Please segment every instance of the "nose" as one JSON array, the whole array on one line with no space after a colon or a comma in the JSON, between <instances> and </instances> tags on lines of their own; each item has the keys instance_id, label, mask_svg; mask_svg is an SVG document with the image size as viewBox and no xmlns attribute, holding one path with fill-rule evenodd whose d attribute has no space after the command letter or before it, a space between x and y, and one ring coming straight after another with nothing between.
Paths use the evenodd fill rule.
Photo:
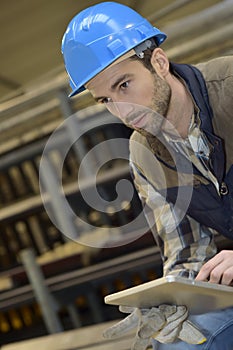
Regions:
<instances>
[{"instance_id":1,"label":"nose","mask_svg":"<svg viewBox=\"0 0 233 350\"><path fill-rule=\"evenodd\" d=\"M134 108L133 104L128 102L122 102L124 101L119 102L113 101L112 102L108 102L106 105L106 107L109 111L112 114L120 119L124 122L129 114L133 112Z\"/></svg>"}]
</instances>

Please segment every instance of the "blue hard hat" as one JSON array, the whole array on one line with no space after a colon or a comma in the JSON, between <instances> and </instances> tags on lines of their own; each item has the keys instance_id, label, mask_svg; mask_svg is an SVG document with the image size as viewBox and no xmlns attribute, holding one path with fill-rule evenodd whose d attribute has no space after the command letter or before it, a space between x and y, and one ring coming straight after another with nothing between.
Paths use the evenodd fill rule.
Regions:
<instances>
[{"instance_id":1,"label":"blue hard hat","mask_svg":"<svg viewBox=\"0 0 233 350\"><path fill-rule=\"evenodd\" d=\"M68 96L73 96L85 90L84 84L85 84L121 56L145 41L150 38L154 38L158 46L166 39L166 35L158 29L154 27L144 18L132 9L124 5L114 2L102 2L86 9L75 16L68 25L67 29L62 40L62 51L66 70L69 76L72 93Z\"/></svg>"}]
</instances>

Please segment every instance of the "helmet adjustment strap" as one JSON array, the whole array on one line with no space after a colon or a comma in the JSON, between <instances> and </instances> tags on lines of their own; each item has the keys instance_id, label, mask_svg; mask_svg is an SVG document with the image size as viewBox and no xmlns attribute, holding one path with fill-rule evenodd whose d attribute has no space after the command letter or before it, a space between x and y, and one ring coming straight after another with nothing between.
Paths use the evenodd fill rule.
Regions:
<instances>
[{"instance_id":1,"label":"helmet adjustment strap","mask_svg":"<svg viewBox=\"0 0 233 350\"><path fill-rule=\"evenodd\" d=\"M157 47L158 47L154 38L151 38L146 40L134 48L134 50L137 56L142 59L143 57L144 59L144 51L148 50L146 49L150 49L152 50Z\"/></svg>"}]
</instances>

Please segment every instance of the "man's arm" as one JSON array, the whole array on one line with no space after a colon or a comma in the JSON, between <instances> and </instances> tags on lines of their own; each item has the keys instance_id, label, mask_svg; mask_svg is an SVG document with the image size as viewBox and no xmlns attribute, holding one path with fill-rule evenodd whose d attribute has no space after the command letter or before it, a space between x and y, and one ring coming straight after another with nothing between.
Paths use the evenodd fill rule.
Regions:
<instances>
[{"instance_id":1,"label":"man's arm","mask_svg":"<svg viewBox=\"0 0 233 350\"><path fill-rule=\"evenodd\" d=\"M226 170L228 171L233 162L233 146L232 129L233 125L232 121L233 101L233 55L228 56L215 58L206 62L197 64L197 68L200 69L205 79L207 87L210 104L213 112L213 121L212 119L215 134L222 138L225 144L226 162Z\"/></svg>"}]
</instances>

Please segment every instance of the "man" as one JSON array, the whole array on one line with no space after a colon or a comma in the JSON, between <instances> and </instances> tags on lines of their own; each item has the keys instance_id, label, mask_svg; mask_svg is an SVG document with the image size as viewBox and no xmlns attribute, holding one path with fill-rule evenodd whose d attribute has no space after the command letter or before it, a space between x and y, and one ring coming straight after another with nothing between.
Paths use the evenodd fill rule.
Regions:
<instances>
[{"instance_id":1,"label":"man","mask_svg":"<svg viewBox=\"0 0 233 350\"><path fill-rule=\"evenodd\" d=\"M97 102L104 103L109 110L127 125L135 130L130 141L131 166L135 184L145 209L146 216L157 243L160 248L164 266L164 275L173 274L204 281L231 285L233 278L233 251L223 251L217 254L213 236L217 233L233 239L233 139L231 135L231 116L233 108L233 57L220 58L195 66L170 63L165 53L160 46L167 36L127 6L112 2L100 3L81 12L71 21L63 38L62 51L72 90L71 97L88 88ZM233 308L190 317L208 339L201 345L188 345L177 329L181 329L184 317L175 330L175 337L167 339L164 335L168 321L167 317L160 330L154 329L157 341L153 341L154 349L233 349ZM149 320L147 311L140 314L141 325L137 334L138 340L133 349L145 349L147 345L142 342L147 324L152 324L153 317Z\"/></svg>"}]
</instances>

